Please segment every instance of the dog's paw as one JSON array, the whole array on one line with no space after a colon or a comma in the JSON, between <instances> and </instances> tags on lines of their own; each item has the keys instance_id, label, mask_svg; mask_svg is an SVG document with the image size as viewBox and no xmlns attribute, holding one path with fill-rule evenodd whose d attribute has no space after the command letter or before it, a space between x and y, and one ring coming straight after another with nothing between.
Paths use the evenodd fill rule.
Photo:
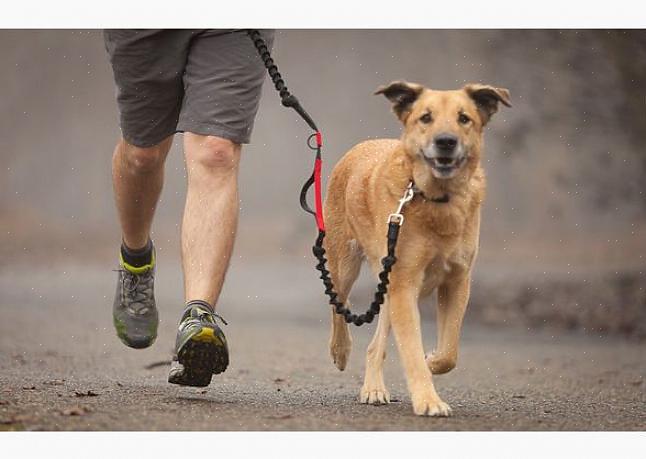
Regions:
<instances>
[{"instance_id":1,"label":"dog's paw","mask_svg":"<svg viewBox=\"0 0 646 459\"><path fill-rule=\"evenodd\" d=\"M334 363L339 370L342 371L345 369L348 361L351 350L351 340L347 339L340 342L334 342L330 344L330 354Z\"/></svg>"},{"instance_id":2,"label":"dog's paw","mask_svg":"<svg viewBox=\"0 0 646 459\"><path fill-rule=\"evenodd\" d=\"M427 394L417 396L413 395L412 398L413 409L415 414L421 416L443 417L447 417L451 415L452 411L449 405L444 402L438 397Z\"/></svg>"},{"instance_id":3,"label":"dog's paw","mask_svg":"<svg viewBox=\"0 0 646 459\"><path fill-rule=\"evenodd\" d=\"M377 405L390 404L390 393L384 388L368 387L364 386L361 390L359 399L361 403L366 404Z\"/></svg>"},{"instance_id":4,"label":"dog's paw","mask_svg":"<svg viewBox=\"0 0 646 459\"><path fill-rule=\"evenodd\" d=\"M426 363L432 374L443 374L448 372L455 368L456 364L456 358L449 356L444 356L433 353L426 357Z\"/></svg>"}]
</instances>

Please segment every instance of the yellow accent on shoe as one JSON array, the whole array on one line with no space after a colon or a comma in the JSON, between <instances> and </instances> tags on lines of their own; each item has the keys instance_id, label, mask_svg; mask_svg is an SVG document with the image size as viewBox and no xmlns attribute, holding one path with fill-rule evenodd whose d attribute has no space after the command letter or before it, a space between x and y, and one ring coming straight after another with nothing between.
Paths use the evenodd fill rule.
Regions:
<instances>
[{"instance_id":1,"label":"yellow accent on shoe","mask_svg":"<svg viewBox=\"0 0 646 459\"><path fill-rule=\"evenodd\" d=\"M155 251L153 250L150 263L140 267L136 267L131 265L124 261L121 251L119 252L119 256L120 262L123 268L130 272L130 273L139 275L144 273L151 269L155 267Z\"/></svg>"},{"instance_id":2,"label":"yellow accent on shoe","mask_svg":"<svg viewBox=\"0 0 646 459\"><path fill-rule=\"evenodd\" d=\"M204 327L201 331L192 337L191 339L196 341L213 342L218 345L222 346L223 344L219 338L215 336L213 328Z\"/></svg>"}]
</instances>

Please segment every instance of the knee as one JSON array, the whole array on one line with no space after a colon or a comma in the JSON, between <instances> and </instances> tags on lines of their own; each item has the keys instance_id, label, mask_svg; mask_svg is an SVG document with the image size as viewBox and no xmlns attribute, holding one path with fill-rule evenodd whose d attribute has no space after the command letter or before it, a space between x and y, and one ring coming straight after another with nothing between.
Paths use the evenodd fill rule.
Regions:
<instances>
[{"instance_id":1,"label":"knee","mask_svg":"<svg viewBox=\"0 0 646 459\"><path fill-rule=\"evenodd\" d=\"M235 172L238 168L241 146L227 139L215 136L201 136L193 135L188 140L185 147L185 155L187 164L190 169L197 167L215 172Z\"/></svg>"},{"instance_id":2,"label":"knee","mask_svg":"<svg viewBox=\"0 0 646 459\"><path fill-rule=\"evenodd\" d=\"M138 147L122 141L120 150L124 161L128 170L134 173L148 173L157 170L163 165L167 152L167 148L161 144L150 147Z\"/></svg>"}]
</instances>

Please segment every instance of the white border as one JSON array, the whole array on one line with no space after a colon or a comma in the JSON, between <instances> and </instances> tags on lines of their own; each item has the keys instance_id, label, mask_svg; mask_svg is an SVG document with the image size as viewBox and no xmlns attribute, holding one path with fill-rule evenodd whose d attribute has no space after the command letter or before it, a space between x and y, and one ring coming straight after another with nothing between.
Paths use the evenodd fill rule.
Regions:
<instances>
[{"instance_id":1,"label":"white border","mask_svg":"<svg viewBox=\"0 0 646 459\"><path fill-rule=\"evenodd\" d=\"M0 11L0 28L218 27L295 28L646 28L645 2L615 0L611 3L540 0L532 2L492 0L445 2L410 0L403 2L353 2L348 0L290 1L248 0L233 2L214 0L207 2L179 2L116 0L93 2L74 0L5 2ZM642 433L581 432L577 433L509 433L505 432L439 433L426 432L314 433L235 432L231 433L0 433L0 443L3 457L59 457L72 458L181 457L193 456L197 449L200 455L231 458L261 457L265 459L298 457L309 458L385 457L399 459L417 456L442 457L542 458L549 457L622 458L637 457L646 450L646 436Z\"/></svg>"},{"instance_id":2,"label":"white border","mask_svg":"<svg viewBox=\"0 0 646 459\"><path fill-rule=\"evenodd\" d=\"M189 457L286 459L291 458L333 459L346 458L379 458L404 459L416 457L451 458L541 459L567 457L604 458L623 458L642 457L646 446L645 433L609 432L536 432L532 433L486 432L459 433L455 432L364 432L331 433L295 432L192 432L188 433L166 432L152 433L116 432L64 433L42 432L38 433L0 433L3 457L37 458L49 457L107 459L136 457L143 458L185 458ZM429 423L442 422L430 419Z\"/></svg>"},{"instance_id":3,"label":"white border","mask_svg":"<svg viewBox=\"0 0 646 459\"><path fill-rule=\"evenodd\" d=\"M614 0L610 2L554 0L461 0L454 2L426 0L408 0L401 2L334 0L249 0L235 1L211 0L207 1L113 0L92 2L77 0L21 0L4 2L0 11L0 28L88 28L175 27L219 28L223 27L252 28L646 28L646 2L634 0Z\"/></svg>"}]
</instances>

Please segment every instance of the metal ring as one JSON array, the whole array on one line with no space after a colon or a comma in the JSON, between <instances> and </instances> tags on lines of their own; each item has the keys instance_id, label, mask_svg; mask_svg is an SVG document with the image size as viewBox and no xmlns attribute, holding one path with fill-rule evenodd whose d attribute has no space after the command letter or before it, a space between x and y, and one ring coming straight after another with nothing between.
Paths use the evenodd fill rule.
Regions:
<instances>
[{"instance_id":1,"label":"metal ring","mask_svg":"<svg viewBox=\"0 0 646 459\"><path fill-rule=\"evenodd\" d=\"M400 213L394 213L389 215L387 223L398 223L400 227L401 226L402 226L404 220L404 216Z\"/></svg>"}]
</instances>

